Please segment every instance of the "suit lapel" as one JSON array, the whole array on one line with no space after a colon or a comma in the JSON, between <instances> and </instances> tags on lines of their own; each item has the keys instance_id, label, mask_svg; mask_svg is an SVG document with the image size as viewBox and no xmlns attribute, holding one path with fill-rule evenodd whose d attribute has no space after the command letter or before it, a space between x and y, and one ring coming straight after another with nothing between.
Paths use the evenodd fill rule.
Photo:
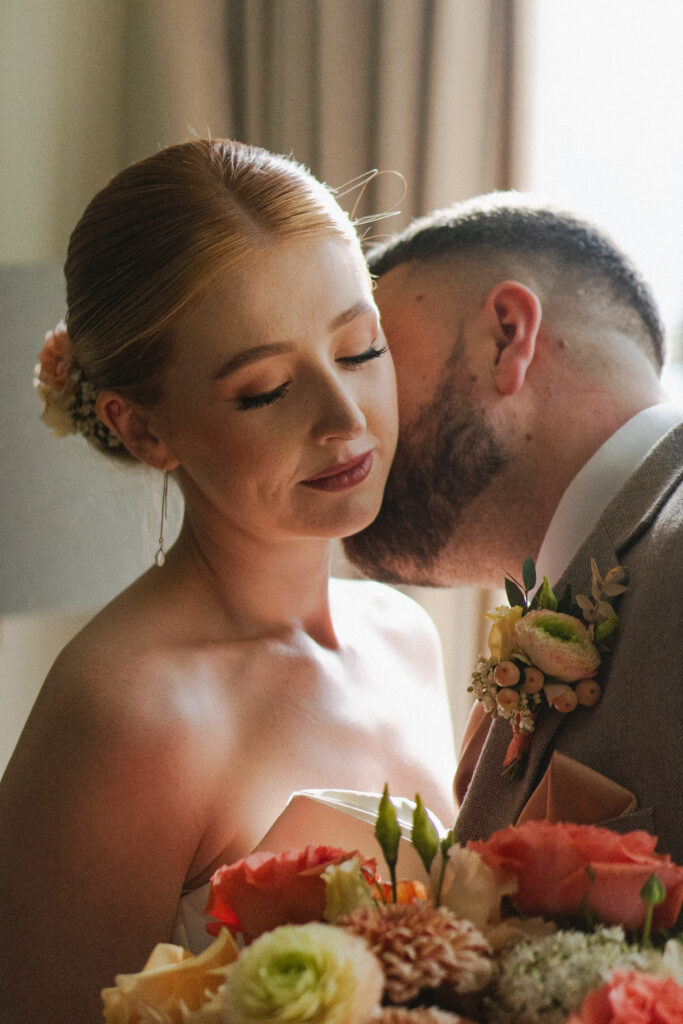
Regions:
<instances>
[{"instance_id":1,"label":"suit lapel","mask_svg":"<svg viewBox=\"0 0 683 1024\"><path fill-rule=\"evenodd\" d=\"M498 718L492 722L478 763L460 810L456 824L458 839L483 838L515 821L543 776L549 762L554 737L564 720L564 715L545 706L538 714L523 776L515 782L501 775L502 765L512 734L510 722ZM595 559L602 574L619 563L608 533L598 525L553 589L560 595L569 587L572 597L579 593L590 593L591 577L590 558Z\"/></svg>"},{"instance_id":2,"label":"suit lapel","mask_svg":"<svg viewBox=\"0 0 683 1024\"><path fill-rule=\"evenodd\" d=\"M672 429L652 451L608 507L554 588L559 595L568 587L574 599L578 593L590 593L591 575L591 558L595 559L601 574L620 564L620 557L650 524L664 501L683 476L683 423ZM512 735L510 724L499 718L492 722L456 822L456 831L460 842L472 838L486 838L493 832L514 822L543 776L552 752L554 738L564 719L564 715L545 707L538 716L523 777L515 782L501 776L503 760Z\"/></svg>"}]
</instances>

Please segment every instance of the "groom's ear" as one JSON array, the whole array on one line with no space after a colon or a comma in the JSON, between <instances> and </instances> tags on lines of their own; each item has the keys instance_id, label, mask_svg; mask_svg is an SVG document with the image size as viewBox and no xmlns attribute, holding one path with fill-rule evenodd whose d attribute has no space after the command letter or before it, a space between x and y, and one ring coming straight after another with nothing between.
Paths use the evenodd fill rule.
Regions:
<instances>
[{"instance_id":1,"label":"groom's ear","mask_svg":"<svg viewBox=\"0 0 683 1024\"><path fill-rule=\"evenodd\" d=\"M505 397L517 394L523 387L528 369L534 359L542 315L541 303L537 296L530 288L516 281L504 281L494 286L486 301L485 310L496 344L491 371L498 392Z\"/></svg>"},{"instance_id":2,"label":"groom's ear","mask_svg":"<svg viewBox=\"0 0 683 1024\"><path fill-rule=\"evenodd\" d=\"M112 433L116 435L130 453L137 459L157 469L172 470L179 466L179 461L173 454L165 443L152 428L145 410L133 404L114 392L104 391L97 396L96 409L98 415Z\"/></svg>"}]
</instances>

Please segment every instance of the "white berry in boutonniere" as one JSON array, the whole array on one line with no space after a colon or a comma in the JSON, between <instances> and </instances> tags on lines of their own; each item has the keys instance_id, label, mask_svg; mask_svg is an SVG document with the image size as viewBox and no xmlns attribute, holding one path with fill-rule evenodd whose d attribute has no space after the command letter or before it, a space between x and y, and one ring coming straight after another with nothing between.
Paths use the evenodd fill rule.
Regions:
<instances>
[{"instance_id":1,"label":"white berry in boutonniere","mask_svg":"<svg viewBox=\"0 0 683 1024\"><path fill-rule=\"evenodd\" d=\"M503 763L503 774L513 778L519 777L529 748L537 714L545 704L564 715L581 706L589 707L600 701L601 689L596 677L607 642L619 622L611 600L623 593L622 570L614 567L602 577L595 561L591 560L592 578L590 595L577 595L574 604L567 594L558 600L546 577L536 592L530 596L536 585L536 571L532 558L523 563L521 583L509 575L504 582L510 607L502 606L486 614L492 622L488 640L489 658L480 657L475 667L469 689L487 713L510 720L513 735Z\"/></svg>"}]
</instances>

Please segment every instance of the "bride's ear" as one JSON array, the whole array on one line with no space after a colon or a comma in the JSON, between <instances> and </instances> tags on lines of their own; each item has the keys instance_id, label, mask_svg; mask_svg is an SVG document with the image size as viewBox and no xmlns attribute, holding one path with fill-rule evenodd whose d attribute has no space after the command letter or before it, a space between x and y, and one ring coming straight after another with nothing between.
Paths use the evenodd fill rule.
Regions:
<instances>
[{"instance_id":1,"label":"bride's ear","mask_svg":"<svg viewBox=\"0 0 683 1024\"><path fill-rule=\"evenodd\" d=\"M494 287L488 296L485 308L491 323L497 350L492 368L492 373L497 390L501 395L510 396L517 394L524 384L528 369L534 359L542 317L541 303L536 294L526 286L516 281L504 281Z\"/></svg>"},{"instance_id":2,"label":"bride's ear","mask_svg":"<svg viewBox=\"0 0 683 1024\"><path fill-rule=\"evenodd\" d=\"M103 391L96 398L96 410L99 417L112 433L116 435L130 453L137 459L157 469L171 470L176 468L180 461L172 454L164 441L159 438L150 426L148 417L143 409L131 403L113 391Z\"/></svg>"}]
</instances>

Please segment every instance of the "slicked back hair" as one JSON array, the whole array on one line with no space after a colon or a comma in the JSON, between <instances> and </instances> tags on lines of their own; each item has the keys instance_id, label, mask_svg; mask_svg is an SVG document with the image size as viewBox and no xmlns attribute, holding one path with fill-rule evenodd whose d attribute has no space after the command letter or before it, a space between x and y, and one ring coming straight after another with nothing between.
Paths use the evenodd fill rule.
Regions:
<instances>
[{"instance_id":1,"label":"slicked back hair","mask_svg":"<svg viewBox=\"0 0 683 1024\"><path fill-rule=\"evenodd\" d=\"M500 192L478 197L429 214L416 220L405 230L366 253L371 274L378 277L402 263L413 261L423 262L451 256L522 260L541 277L547 271L571 289L586 288L607 296L625 311L636 315L636 341L643 347L659 373L665 358L664 330L653 295L640 273L609 237L592 224L548 205L536 205L532 198L516 192Z\"/></svg>"}]
</instances>

